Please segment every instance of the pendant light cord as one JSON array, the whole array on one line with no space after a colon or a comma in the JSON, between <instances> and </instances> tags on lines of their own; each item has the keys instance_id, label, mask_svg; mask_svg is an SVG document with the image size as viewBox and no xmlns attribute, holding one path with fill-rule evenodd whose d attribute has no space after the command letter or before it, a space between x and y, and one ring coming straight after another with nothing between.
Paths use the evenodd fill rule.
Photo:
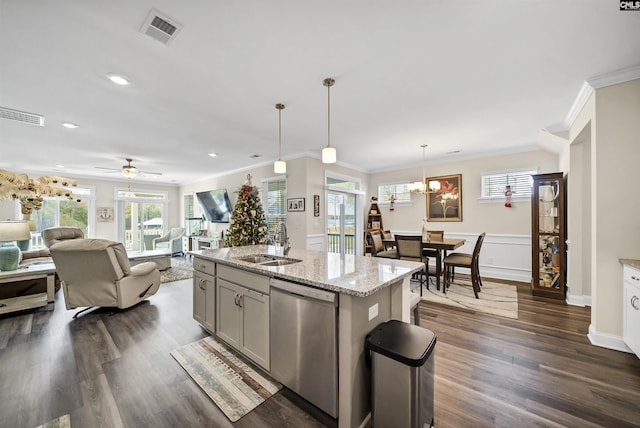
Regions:
<instances>
[{"instance_id":1,"label":"pendant light cord","mask_svg":"<svg viewBox=\"0 0 640 428\"><path fill-rule=\"evenodd\" d=\"M328 113L327 116L328 120L327 129L328 129L327 140L327 147L331 147L330 144L330 89L331 85L329 84L327 85L328 95L328 105L327 103L328 109L327 108Z\"/></svg>"},{"instance_id":2,"label":"pendant light cord","mask_svg":"<svg viewBox=\"0 0 640 428\"><path fill-rule=\"evenodd\" d=\"M278 159L280 162L281 158L281 117L282 109L279 109L279 136L278 140L279 148L279 155Z\"/></svg>"}]
</instances>

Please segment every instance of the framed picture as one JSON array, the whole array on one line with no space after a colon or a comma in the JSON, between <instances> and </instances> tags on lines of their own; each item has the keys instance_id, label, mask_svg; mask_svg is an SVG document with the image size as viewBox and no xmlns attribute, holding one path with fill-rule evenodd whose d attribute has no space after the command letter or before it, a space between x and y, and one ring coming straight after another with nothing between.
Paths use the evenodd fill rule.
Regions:
<instances>
[{"instance_id":1,"label":"framed picture","mask_svg":"<svg viewBox=\"0 0 640 428\"><path fill-rule=\"evenodd\" d=\"M288 199L287 200L287 211L292 212L301 211L305 211L305 198L290 198Z\"/></svg>"},{"instance_id":2,"label":"framed picture","mask_svg":"<svg viewBox=\"0 0 640 428\"><path fill-rule=\"evenodd\" d=\"M113 207L98 207L97 210L97 218L98 222L110 222L114 220L113 215Z\"/></svg>"},{"instance_id":3,"label":"framed picture","mask_svg":"<svg viewBox=\"0 0 640 428\"><path fill-rule=\"evenodd\" d=\"M319 217L320 215L320 208L319 195L315 195L313 196L314 200L314 217Z\"/></svg>"},{"instance_id":4,"label":"framed picture","mask_svg":"<svg viewBox=\"0 0 640 428\"><path fill-rule=\"evenodd\" d=\"M462 191L461 174L427 178L427 187L436 190L426 194L426 216L428 221L462 221ZM439 185L433 185L437 181Z\"/></svg>"}]
</instances>

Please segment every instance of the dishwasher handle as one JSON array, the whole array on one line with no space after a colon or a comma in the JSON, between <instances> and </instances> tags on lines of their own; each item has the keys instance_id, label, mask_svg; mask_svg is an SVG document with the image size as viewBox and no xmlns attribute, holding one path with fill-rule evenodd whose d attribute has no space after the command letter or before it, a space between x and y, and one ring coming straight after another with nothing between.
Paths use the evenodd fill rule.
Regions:
<instances>
[{"instance_id":1,"label":"dishwasher handle","mask_svg":"<svg viewBox=\"0 0 640 428\"><path fill-rule=\"evenodd\" d=\"M300 297L313 299L328 302L333 304L337 304L337 295L333 292L295 283L280 280L272 278L270 282L271 287Z\"/></svg>"}]
</instances>

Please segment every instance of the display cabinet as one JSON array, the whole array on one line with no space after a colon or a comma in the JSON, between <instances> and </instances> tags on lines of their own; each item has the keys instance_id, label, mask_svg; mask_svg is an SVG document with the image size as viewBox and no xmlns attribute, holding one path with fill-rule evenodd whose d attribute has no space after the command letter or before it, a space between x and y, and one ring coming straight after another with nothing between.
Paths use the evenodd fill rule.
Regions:
<instances>
[{"instance_id":1,"label":"display cabinet","mask_svg":"<svg viewBox=\"0 0 640 428\"><path fill-rule=\"evenodd\" d=\"M562 173L545 174L533 175L532 204L532 295L560 299L565 299L566 289L566 229L565 188L564 178Z\"/></svg>"}]
</instances>

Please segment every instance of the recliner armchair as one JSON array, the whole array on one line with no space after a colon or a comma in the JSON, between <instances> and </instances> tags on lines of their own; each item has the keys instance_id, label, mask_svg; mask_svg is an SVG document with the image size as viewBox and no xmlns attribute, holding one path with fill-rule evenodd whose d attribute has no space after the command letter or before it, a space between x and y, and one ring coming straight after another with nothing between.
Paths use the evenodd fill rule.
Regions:
<instances>
[{"instance_id":1,"label":"recliner armchair","mask_svg":"<svg viewBox=\"0 0 640 428\"><path fill-rule=\"evenodd\" d=\"M82 230L76 227L69 227L64 226L60 227L53 227L45 229L41 233L45 247L49 248L56 243L71 239L84 239L84 234Z\"/></svg>"},{"instance_id":2,"label":"recliner armchair","mask_svg":"<svg viewBox=\"0 0 640 428\"><path fill-rule=\"evenodd\" d=\"M171 228L169 232L163 236L153 239L152 243L154 250L166 250L171 253L171 255L182 253L182 238L185 233L185 228L177 227L179 228Z\"/></svg>"},{"instance_id":3,"label":"recliner armchair","mask_svg":"<svg viewBox=\"0 0 640 428\"><path fill-rule=\"evenodd\" d=\"M79 307L92 307L96 306L126 308L131 307L157 292L160 285L160 273L154 262L145 262L131 267L129 261L126 250L121 243L102 239L76 239L60 242L51 246L50 251L57 271L61 279L63 292L67 309L73 309Z\"/></svg>"}]
</instances>

